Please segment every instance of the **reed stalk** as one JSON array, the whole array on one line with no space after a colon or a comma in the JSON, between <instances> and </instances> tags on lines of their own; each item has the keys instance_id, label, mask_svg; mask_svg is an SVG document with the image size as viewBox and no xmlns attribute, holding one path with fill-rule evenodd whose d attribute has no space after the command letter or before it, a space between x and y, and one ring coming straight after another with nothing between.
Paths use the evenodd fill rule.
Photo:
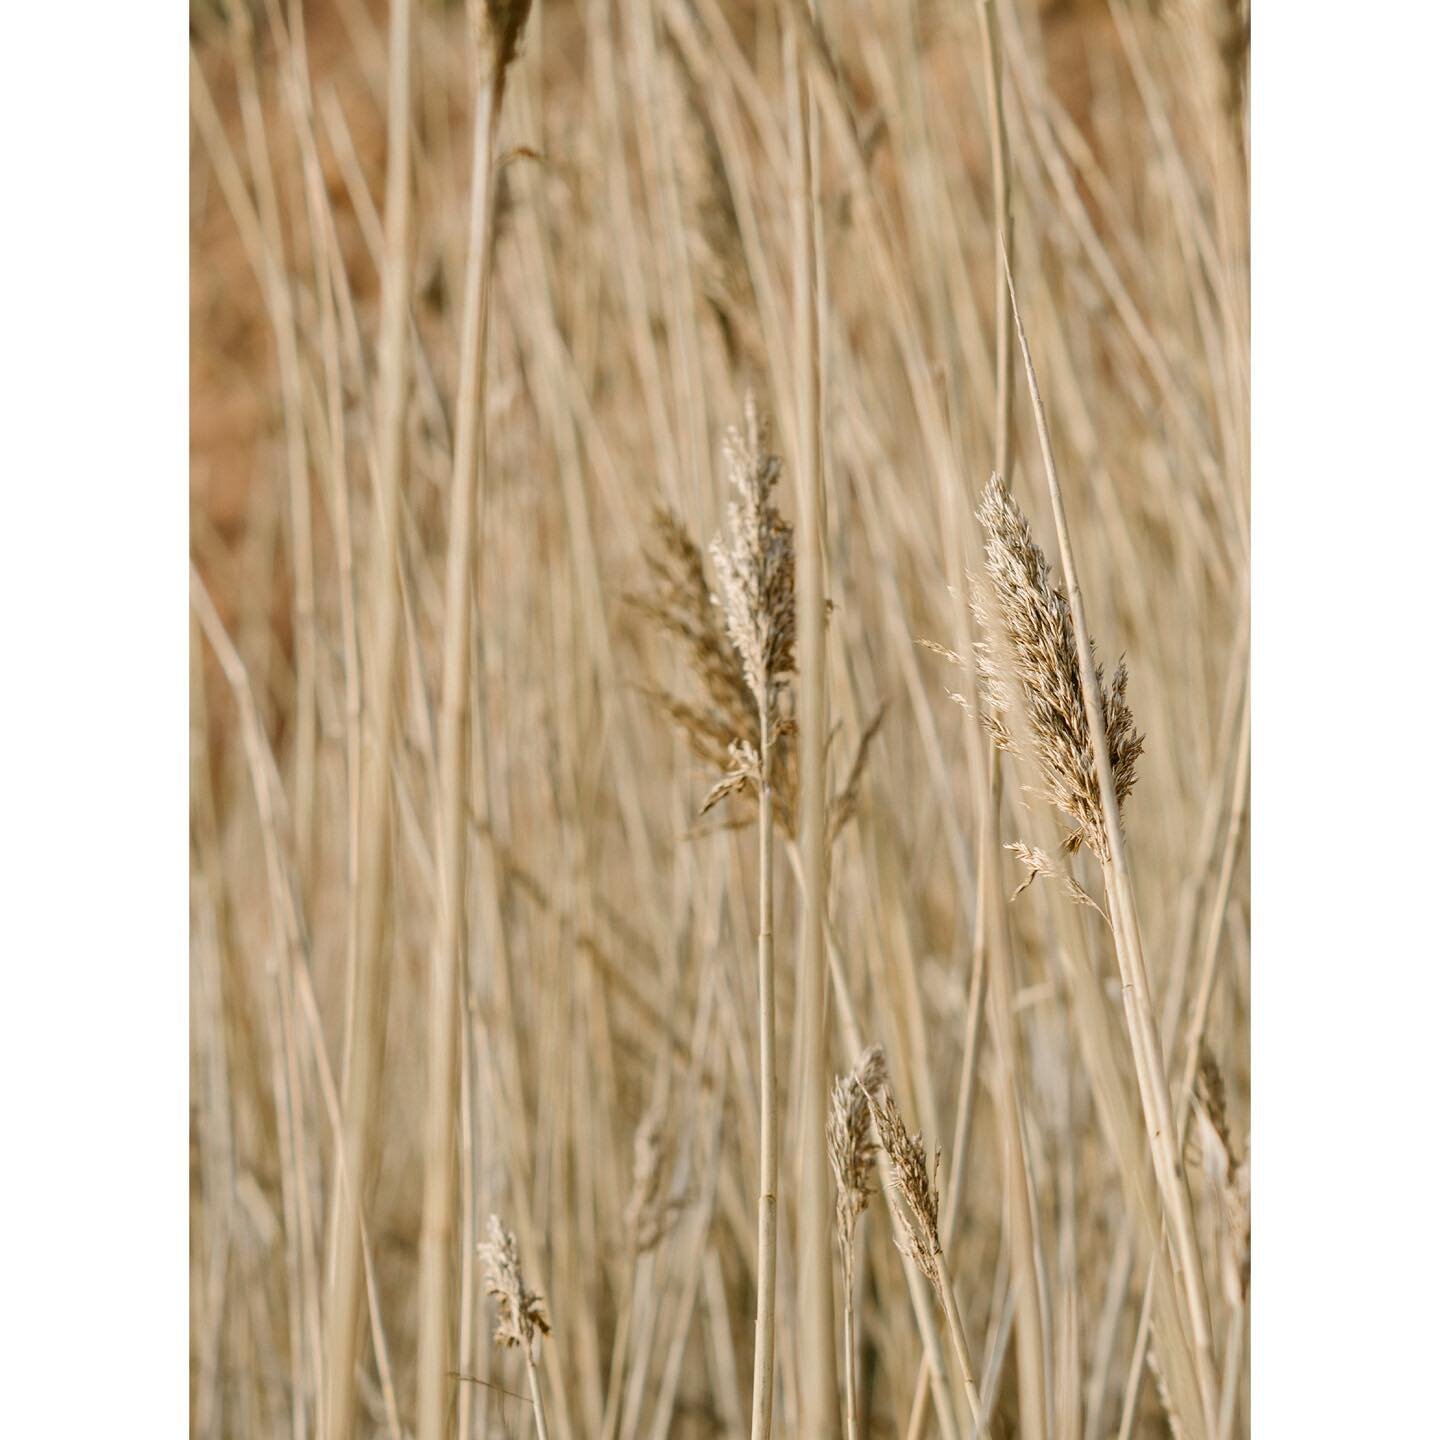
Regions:
<instances>
[{"instance_id":1,"label":"reed stalk","mask_svg":"<svg viewBox=\"0 0 1440 1440\"><path fill-rule=\"evenodd\" d=\"M760 1043L760 1168L757 1207L757 1292L755 1326L755 1373L752 1391L752 1436L770 1435L774 1376L778 1153L773 916L774 751L780 720L780 700L794 670L794 561L792 533L770 498L780 475L780 460L769 451L767 434L752 395L746 402L745 432L731 431L727 445L730 478L738 496L729 509L729 534L711 545L718 579L717 602L753 704L758 733L758 752L743 738L731 742L732 770L710 791L706 808L742 788L753 787L759 800L758 845L759 916L757 942L758 1027Z\"/></svg>"},{"instance_id":2,"label":"reed stalk","mask_svg":"<svg viewBox=\"0 0 1440 1440\"><path fill-rule=\"evenodd\" d=\"M991 1021L1002 1072L1000 1112L1004 1133L1006 1196L1013 1270L1018 1288L1016 1332L1022 1433L1031 1440L1042 1440L1052 1428L1041 1274L1037 1253L1021 1089L1022 1066L1014 1014L1014 966L1009 926L1000 879L1003 851L1000 830L1002 779L997 750L986 746L983 781L976 789L983 797L979 825L983 855L977 885L985 946L989 953ZM1008 137L1006 129L995 0L976 0L982 34L991 161L995 246L994 279L995 359L994 472L1005 478L1009 473L1013 428L1013 363L1006 280L1002 256L1008 253L1013 228Z\"/></svg>"},{"instance_id":3,"label":"reed stalk","mask_svg":"<svg viewBox=\"0 0 1440 1440\"><path fill-rule=\"evenodd\" d=\"M1217 1391L1211 1325L1189 1194L1185 1179L1127 859L1115 776L1108 743L1093 743L1091 748L1103 823L1103 845L1097 848L1102 866L1144 1112L1166 1214L1176 1244L1187 1301L1207 1429L1213 1433L1217 1416ZM1092 737L1108 736L1105 701L1101 691L1053 449L1007 254L1004 258L1014 324L1031 399L1054 518L1074 636L1086 722Z\"/></svg>"},{"instance_id":4,"label":"reed stalk","mask_svg":"<svg viewBox=\"0 0 1440 1440\"><path fill-rule=\"evenodd\" d=\"M355 1430L357 1339L364 1285L361 1226L372 1161L373 1135L382 1068L389 967L383 954L391 883L390 823L392 799L390 765L395 726L397 665L401 616L398 537L404 470L408 358L411 226L410 130L413 0L393 0L389 37L385 235L377 405L376 542L372 588L376 608L369 666L371 745L362 780L360 881L352 997L347 1009L353 1028L343 1086L341 1143L337 1154L330 1250L331 1274L325 1340L325 1394L321 1433L329 1440L351 1440Z\"/></svg>"},{"instance_id":5,"label":"reed stalk","mask_svg":"<svg viewBox=\"0 0 1440 1440\"><path fill-rule=\"evenodd\" d=\"M804 893L798 977L798 1028L803 1049L800 1076L800 1191L797 1215L800 1351L800 1419L805 1435L829 1435L838 1429L831 1265L826 1235L825 1123L828 1073L825 1038L825 913L827 886L826 747L825 522L822 444L822 379L817 272L818 240L814 193L814 145L818 135L796 6L786 11L784 46L789 135L791 246L793 300L794 436L800 543L797 576L798 614L800 765L800 843Z\"/></svg>"},{"instance_id":6,"label":"reed stalk","mask_svg":"<svg viewBox=\"0 0 1440 1440\"><path fill-rule=\"evenodd\" d=\"M474 104L470 226L467 250L446 569L442 691L438 741L440 783L437 846L440 867L439 912L431 956L427 1092L424 1135L425 1163L418 1293L417 1440L443 1440L447 1412L455 1192L457 1057L459 1017L456 999L464 957L468 843L467 839L471 616L475 587L476 515L485 484L486 347L493 248L496 147L507 74L529 3L506 5L490 0L484 36L479 15L473 15L472 34L480 81Z\"/></svg>"},{"instance_id":7,"label":"reed stalk","mask_svg":"<svg viewBox=\"0 0 1440 1440\"><path fill-rule=\"evenodd\" d=\"M752 1398L751 1434L757 1440L770 1435L774 1377L778 1165L777 1094L775 1051L775 1003L773 938L773 796L769 776L771 759L770 722L761 710L758 842L759 854L759 924L757 942L757 966L760 1055L760 1164L757 1237L760 1257L755 1322L755 1376Z\"/></svg>"}]
</instances>

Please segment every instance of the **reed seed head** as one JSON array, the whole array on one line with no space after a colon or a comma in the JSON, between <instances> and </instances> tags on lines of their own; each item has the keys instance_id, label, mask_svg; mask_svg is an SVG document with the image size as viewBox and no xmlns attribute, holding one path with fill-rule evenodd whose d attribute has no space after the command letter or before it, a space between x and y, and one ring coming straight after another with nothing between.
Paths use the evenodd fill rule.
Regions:
<instances>
[{"instance_id":1,"label":"reed seed head","mask_svg":"<svg viewBox=\"0 0 1440 1440\"><path fill-rule=\"evenodd\" d=\"M836 1185L836 1217L838 1237L847 1283L853 1271L853 1238L859 1217L866 1207L871 1193L878 1145L872 1140L869 1094L881 1091L887 1085L887 1072L883 1050L877 1045L868 1048L848 1075L837 1077L833 1084L826 1129L829 1158Z\"/></svg>"},{"instance_id":2,"label":"reed seed head","mask_svg":"<svg viewBox=\"0 0 1440 1440\"><path fill-rule=\"evenodd\" d=\"M730 480L737 493L729 508L728 535L717 537L711 547L719 587L714 602L722 613L727 632L741 659L746 681L759 712L773 723L778 721L777 700L794 669L795 612L793 531L773 503L772 495L781 473L781 460L769 450L767 426L760 420L753 392L746 399L744 433L731 429L725 446Z\"/></svg>"},{"instance_id":3,"label":"reed seed head","mask_svg":"<svg viewBox=\"0 0 1440 1440\"><path fill-rule=\"evenodd\" d=\"M975 611L990 639L975 646L987 725L998 747L1029 754L1046 782L1042 794L1077 825L1064 844L1070 852L1086 842L1102 861L1110 858L1098 779L1085 707L1073 620L1067 596L1050 582L1050 566L1009 488L993 473L983 495L978 517L987 535L986 556L989 596L976 585ZM1117 800L1122 805L1136 783L1136 765L1143 748L1126 697L1128 675L1122 659L1107 691L1102 667L1097 664L1108 749ZM1023 721L1023 734L1017 731L1013 717Z\"/></svg>"},{"instance_id":4,"label":"reed seed head","mask_svg":"<svg viewBox=\"0 0 1440 1440\"><path fill-rule=\"evenodd\" d=\"M657 545L644 556L651 581L646 591L627 598L661 630L680 642L699 694L697 699L654 688L646 693L679 725L695 755L720 776L703 803L702 814L728 797L757 792L760 779L762 705L768 702L769 774L776 822L793 836L798 784L794 720L783 700L794 671L794 576L791 531L770 500L780 472L780 461L768 451L765 429L751 397L747 399L745 435L732 432L727 450L738 497L730 512L730 533L712 545L718 584L711 589L702 551L674 511L658 509L652 522Z\"/></svg>"},{"instance_id":5,"label":"reed seed head","mask_svg":"<svg viewBox=\"0 0 1440 1440\"><path fill-rule=\"evenodd\" d=\"M888 1085L867 1093L871 1114L882 1146L892 1169L892 1189L904 1201L904 1206L892 1205L903 1221L906 1240L899 1247L914 1260L931 1284L938 1289L945 1282L939 1241L938 1154L932 1172L921 1136L908 1132Z\"/></svg>"},{"instance_id":6,"label":"reed seed head","mask_svg":"<svg viewBox=\"0 0 1440 1440\"><path fill-rule=\"evenodd\" d=\"M542 1297L525 1286L515 1237L493 1213L488 1222L488 1238L478 1244L477 1251L483 1267L486 1293L497 1300L497 1317L494 1338L497 1345L523 1347L529 1353L538 1335L551 1333Z\"/></svg>"}]
</instances>

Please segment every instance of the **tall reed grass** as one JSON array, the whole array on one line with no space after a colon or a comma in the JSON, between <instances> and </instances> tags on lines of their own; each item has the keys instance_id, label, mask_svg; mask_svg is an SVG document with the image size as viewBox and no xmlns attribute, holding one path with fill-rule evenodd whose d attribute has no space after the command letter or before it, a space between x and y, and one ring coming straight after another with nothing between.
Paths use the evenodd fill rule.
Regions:
<instances>
[{"instance_id":1,"label":"tall reed grass","mask_svg":"<svg viewBox=\"0 0 1440 1440\"><path fill-rule=\"evenodd\" d=\"M1229 1440L1248 1431L1248 332L1246 14L1226 0L1169 7L978 0L974 7L629 0L571 6L238 2L193 9L192 1428L196 1436L791 1436Z\"/></svg>"}]
</instances>

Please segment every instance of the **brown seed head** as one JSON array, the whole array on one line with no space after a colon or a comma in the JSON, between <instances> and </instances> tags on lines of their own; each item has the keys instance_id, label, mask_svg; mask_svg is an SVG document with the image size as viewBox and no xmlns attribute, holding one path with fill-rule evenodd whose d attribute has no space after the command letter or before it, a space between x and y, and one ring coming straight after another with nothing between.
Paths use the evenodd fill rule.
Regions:
<instances>
[{"instance_id":1,"label":"brown seed head","mask_svg":"<svg viewBox=\"0 0 1440 1440\"><path fill-rule=\"evenodd\" d=\"M499 1347L520 1346L529 1351L538 1334L548 1334L550 1329L544 1310L543 1297L526 1288L520 1267L517 1244L513 1233L507 1230L497 1216L491 1214L488 1227L488 1239L478 1244L477 1251L483 1267L486 1293L497 1300L497 1317L494 1339Z\"/></svg>"},{"instance_id":2,"label":"brown seed head","mask_svg":"<svg viewBox=\"0 0 1440 1440\"><path fill-rule=\"evenodd\" d=\"M892 1170L892 1187L904 1202L904 1208L893 1206L904 1222L907 1240L901 1247L916 1263L934 1287L945 1284L938 1229L938 1156L932 1173L921 1137L908 1132L888 1085L867 1094L876 1129Z\"/></svg>"},{"instance_id":3,"label":"brown seed head","mask_svg":"<svg viewBox=\"0 0 1440 1440\"><path fill-rule=\"evenodd\" d=\"M746 680L759 712L778 724L778 695L794 670L795 606L793 533L770 498L781 474L781 462L768 447L768 427L761 423L752 392L746 399L744 433L732 429L725 444L730 480L738 495L729 508L729 535L716 538L711 547L719 585L714 601L723 616L727 632L741 658Z\"/></svg>"},{"instance_id":4,"label":"brown seed head","mask_svg":"<svg viewBox=\"0 0 1440 1440\"><path fill-rule=\"evenodd\" d=\"M682 646L695 687L689 696L653 688L647 693L682 729L694 754L719 775L701 812L733 796L754 795L759 778L760 704L750 673L768 667L770 702L770 777L776 820L785 832L793 835L798 780L794 720L782 702L793 670L793 552L789 528L768 500L779 473L779 461L765 450L764 433L752 401L747 404L747 439L731 438L732 476L742 497L732 509L732 544L712 546L720 579L714 591L707 578L703 553L675 512L657 509L653 523L657 546L644 556L651 581L645 592L628 596L632 604ZM732 618L745 642L745 650L732 635Z\"/></svg>"},{"instance_id":5,"label":"brown seed head","mask_svg":"<svg viewBox=\"0 0 1440 1440\"><path fill-rule=\"evenodd\" d=\"M853 1272L853 1237L860 1214L865 1210L871 1193L877 1147L872 1138L868 1093L879 1093L888 1083L883 1050L873 1045L865 1051L851 1072L834 1080L827 1123L827 1147L836 1186L836 1217L838 1238L847 1281Z\"/></svg>"},{"instance_id":6,"label":"brown seed head","mask_svg":"<svg viewBox=\"0 0 1440 1440\"><path fill-rule=\"evenodd\" d=\"M989 596L977 585L974 606L982 626L993 638L975 646L987 723L997 747L1028 753L1045 779L1045 797L1077 824L1065 845L1069 851L1086 842L1103 861L1109 854L1099 787L1084 701L1073 621L1067 596L1050 583L1048 563L1007 485L992 473L977 514L987 534L986 556ZM1128 676L1122 659L1107 691L1102 668L1097 663L1108 748L1117 800L1122 804L1135 785L1137 761L1143 746L1126 699ZM1017 732L1016 717L1023 721L1024 738Z\"/></svg>"}]
</instances>

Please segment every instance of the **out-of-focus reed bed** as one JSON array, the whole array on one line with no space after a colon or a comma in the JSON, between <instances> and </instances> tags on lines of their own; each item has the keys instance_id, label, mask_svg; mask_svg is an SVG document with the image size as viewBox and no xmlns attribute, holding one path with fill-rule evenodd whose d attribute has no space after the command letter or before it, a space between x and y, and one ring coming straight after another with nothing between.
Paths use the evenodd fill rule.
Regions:
<instances>
[{"instance_id":1,"label":"out-of-focus reed bed","mask_svg":"<svg viewBox=\"0 0 1440 1440\"><path fill-rule=\"evenodd\" d=\"M1248 13L1223 1L752 6L735 0L214 1L192 5L192 1427L196 1436L895 1436L1226 1439L1248 1433Z\"/></svg>"}]
</instances>

